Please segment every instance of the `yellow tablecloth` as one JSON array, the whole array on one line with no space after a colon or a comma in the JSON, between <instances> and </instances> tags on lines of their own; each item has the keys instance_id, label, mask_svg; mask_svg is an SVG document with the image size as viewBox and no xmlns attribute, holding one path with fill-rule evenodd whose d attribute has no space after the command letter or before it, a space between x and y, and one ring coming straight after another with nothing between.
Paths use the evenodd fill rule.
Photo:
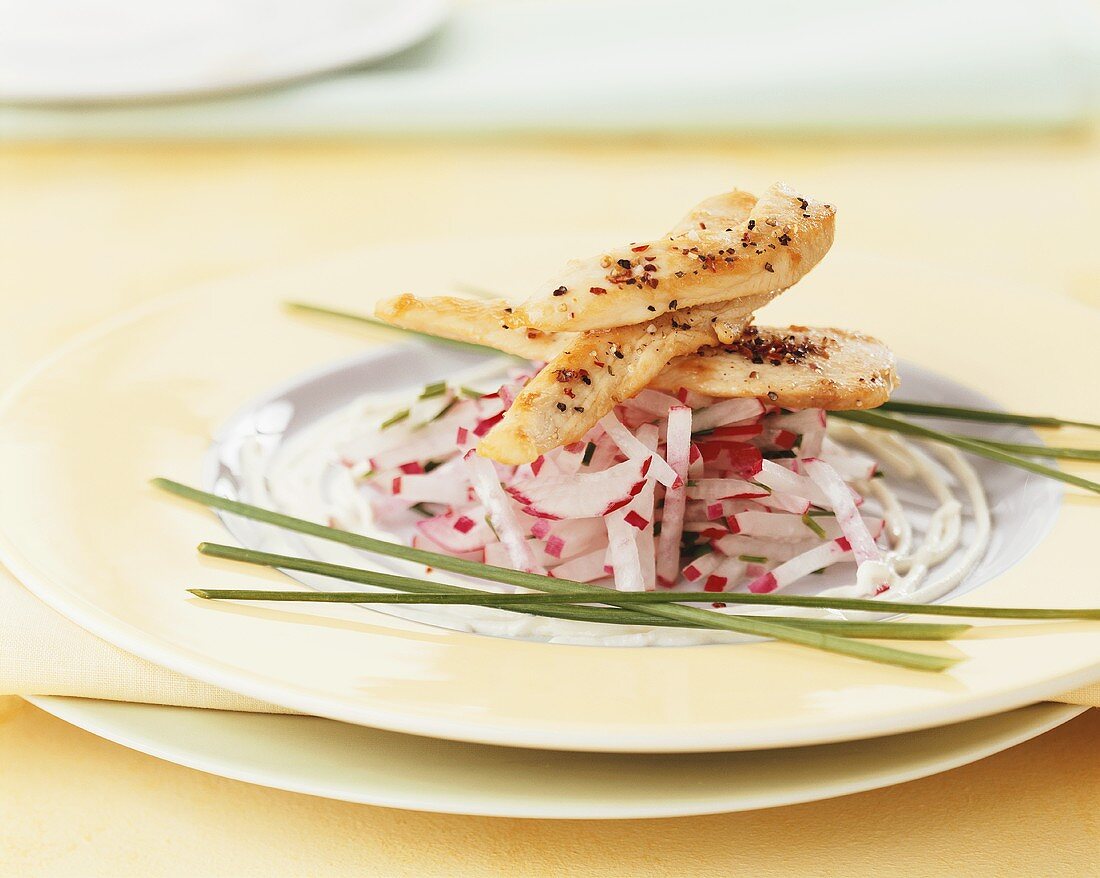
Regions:
<instances>
[{"instance_id":1,"label":"yellow tablecloth","mask_svg":"<svg viewBox=\"0 0 1100 878\"><path fill-rule=\"evenodd\" d=\"M9 147L0 156L0 382L85 327L129 304L205 279L306 258L361 244L521 224L534 231L574 226L651 230L698 197L734 183L752 189L783 176L840 204L838 245L933 260L964 276L989 272L1039 295L1065 293L1100 305L1100 258L1091 242L1099 228L1100 146L1084 137L1038 141L780 145L763 143L442 143ZM1100 763L1096 748L1100 712L1092 711L1052 734L970 767L887 790L754 814L648 822L565 824L408 814L259 789L158 762L74 729L15 699L0 702L0 875L608 875L968 875L1094 874L1100 867ZM1059 337L1073 328L1049 327Z\"/></svg>"}]
</instances>

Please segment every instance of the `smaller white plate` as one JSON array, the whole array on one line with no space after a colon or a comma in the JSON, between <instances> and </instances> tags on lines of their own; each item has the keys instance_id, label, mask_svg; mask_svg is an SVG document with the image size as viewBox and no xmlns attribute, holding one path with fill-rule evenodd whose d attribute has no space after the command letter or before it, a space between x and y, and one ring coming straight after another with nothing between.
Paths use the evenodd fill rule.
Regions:
<instances>
[{"instance_id":1,"label":"smaller white plate","mask_svg":"<svg viewBox=\"0 0 1100 878\"><path fill-rule=\"evenodd\" d=\"M432 739L379 730L313 717L246 713L37 695L26 700L65 721L138 751L213 774L270 787L358 803L426 811L486 816L568 819L653 818L744 811L825 799L913 780L973 762L1045 733L1085 711L1084 707L1049 703L939 728L869 740L779 750L686 754L608 754L517 749Z\"/></svg>"}]
</instances>

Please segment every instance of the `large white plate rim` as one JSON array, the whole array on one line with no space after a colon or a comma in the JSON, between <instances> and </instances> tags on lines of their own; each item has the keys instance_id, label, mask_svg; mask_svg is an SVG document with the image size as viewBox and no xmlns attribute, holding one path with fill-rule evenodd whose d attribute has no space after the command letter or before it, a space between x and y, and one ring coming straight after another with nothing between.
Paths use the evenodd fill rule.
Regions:
<instances>
[{"instance_id":1,"label":"large white plate rim","mask_svg":"<svg viewBox=\"0 0 1100 878\"><path fill-rule=\"evenodd\" d=\"M313 693L300 687L218 661L198 652L150 638L145 632L119 619L79 596L52 588L21 555L15 545L0 530L0 561L35 595L82 628L135 655L195 679L306 714L412 734L478 743L521 747L616 752L697 752L792 747L863 739L920 730L996 714L1039 702L1094 682L1100 674L1100 662L1028 685L908 714L904 721L892 714L854 724L849 720L816 721L811 732L803 728L738 731L732 736L724 727L697 726L692 741L670 750L665 742L642 737L620 740L612 751L564 725L549 732L496 722L492 729L453 718L418 717L361 704L351 705ZM0 416L44 373L72 353L120 328L226 282L220 281L178 291L117 314L77 335L33 366L0 397ZM1064 299L1062 305L1092 313L1072 300Z\"/></svg>"}]
</instances>

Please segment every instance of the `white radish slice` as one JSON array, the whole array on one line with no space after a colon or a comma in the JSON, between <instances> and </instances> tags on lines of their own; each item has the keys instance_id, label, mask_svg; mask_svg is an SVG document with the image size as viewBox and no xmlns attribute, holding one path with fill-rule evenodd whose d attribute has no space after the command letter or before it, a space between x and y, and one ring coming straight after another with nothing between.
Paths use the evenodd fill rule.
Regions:
<instances>
[{"instance_id":1,"label":"white radish slice","mask_svg":"<svg viewBox=\"0 0 1100 878\"><path fill-rule=\"evenodd\" d=\"M470 451L463 458L469 468L471 481L480 501L487 511L490 521L500 540L506 548L514 568L526 572L545 573L545 569L538 565L533 553L524 536L524 532L512 507L512 503L502 487L495 468L491 461Z\"/></svg>"},{"instance_id":2,"label":"white radish slice","mask_svg":"<svg viewBox=\"0 0 1100 878\"><path fill-rule=\"evenodd\" d=\"M416 529L426 538L449 553L461 553L482 550L488 543L497 541L495 534L484 519L484 512L478 507L462 513L452 513L416 522Z\"/></svg>"},{"instance_id":3,"label":"white radish slice","mask_svg":"<svg viewBox=\"0 0 1100 878\"><path fill-rule=\"evenodd\" d=\"M787 493L779 491L775 491L758 501L761 505L770 510L785 512L800 515L807 513L812 505L809 500Z\"/></svg>"},{"instance_id":4,"label":"white radish slice","mask_svg":"<svg viewBox=\"0 0 1100 878\"><path fill-rule=\"evenodd\" d=\"M552 521L548 519L537 519L530 530L533 535L544 541L547 553L556 557L562 561L584 554L599 548L605 548L607 539L606 530L601 521L595 518L586 518L572 520Z\"/></svg>"},{"instance_id":5,"label":"white radish slice","mask_svg":"<svg viewBox=\"0 0 1100 878\"><path fill-rule=\"evenodd\" d=\"M701 500L708 503L731 498L762 498L768 496L768 492L745 480L729 478L703 478L692 482L687 488L687 498Z\"/></svg>"},{"instance_id":6,"label":"white radish slice","mask_svg":"<svg viewBox=\"0 0 1100 878\"><path fill-rule=\"evenodd\" d=\"M774 492L779 492L807 500L814 505L826 508L832 508L826 495L817 484L807 477L793 472L775 461L763 460L760 473L754 479L769 488Z\"/></svg>"},{"instance_id":7,"label":"white radish slice","mask_svg":"<svg viewBox=\"0 0 1100 878\"><path fill-rule=\"evenodd\" d=\"M768 593L788 586L808 575L843 560L850 560L852 556L850 544L846 538L841 537L819 545L780 564L769 572L762 574L749 583L748 590L753 593Z\"/></svg>"},{"instance_id":8,"label":"white radish slice","mask_svg":"<svg viewBox=\"0 0 1100 878\"><path fill-rule=\"evenodd\" d=\"M667 488L665 493L661 531L657 546L656 575L657 581L666 586L673 586L680 563L680 550L686 505L686 493L691 445L692 411L689 407L676 404L669 408L666 429L666 455L669 464L677 475L677 483Z\"/></svg>"},{"instance_id":9,"label":"white radish slice","mask_svg":"<svg viewBox=\"0 0 1100 878\"><path fill-rule=\"evenodd\" d=\"M619 448L631 459L649 459L651 463L650 475L667 488L671 486L677 481L677 474L667 462L636 435L631 433L615 416L613 412L602 417L599 423Z\"/></svg>"},{"instance_id":10,"label":"white radish slice","mask_svg":"<svg viewBox=\"0 0 1100 878\"><path fill-rule=\"evenodd\" d=\"M700 556L683 568L682 577L690 583L695 583L712 573L727 557L719 552L711 552Z\"/></svg>"},{"instance_id":11,"label":"white radish slice","mask_svg":"<svg viewBox=\"0 0 1100 878\"><path fill-rule=\"evenodd\" d=\"M624 404L637 409L653 417L662 418L667 417L672 407L684 407L679 399L671 395L650 389L645 389Z\"/></svg>"},{"instance_id":12,"label":"white radish slice","mask_svg":"<svg viewBox=\"0 0 1100 878\"><path fill-rule=\"evenodd\" d=\"M616 590L627 592L645 592L646 588L638 542L639 529L625 520L628 513L620 510L607 515L605 519L608 536L608 553L613 572Z\"/></svg>"},{"instance_id":13,"label":"white radish slice","mask_svg":"<svg viewBox=\"0 0 1100 878\"><path fill-rule=\"evenodd\" d=\"M624 506L644 488L651 457L643 461L629 460L600 472L566 477L545 476L508 487L509 493L522 505L524 512L537 518L570 519L594 517L606 515Z\"/></svg>"},{"instance_id":14,"label":"white radish slice","mask_svg":"<svg viewBox=\"0 0 1100 878\"><path fill-rule=\"evenodd\" d=\"M736 558L725 558L715 569L712 573L707 576L703 586L703 591L714 592L721 592L735 587L745 574L748 564Z\"/></svg>"},{"instance_id":15,"label":"white radish slice","mask_svg":"<svg viewBox=\"0 0 1100 878\"><path fill-rule=\"evenodd\" d=\"M871 479L877 471L878 463L870 456L842 446L825 436L819 456L835 469L842 478L849 481L854 480L861 481Z\"/></svg>"},{"instance_id":16,"label":"white radish slice","mask_svg":"<svg viewBox=\"0 0 1100 878\"><path fill-rule=\"evenodd\" d=\"M833 510L840 527L851 546L857 565L869 561L879 561L882 556L856 506L849 487L832 467L820 459L807 459L803 465L808 476L820 489L827 499L829 505Z\"/></svg>"},{"instance_id":17,"label":"white radish slice","mask_svg":"<svg viewBox=\"0 0 1100 878\"><path fill-rule=\"evenodd\" d=\"M581 582L590 582L604 578L607 574L605 568L606 546L602 546L598 549L584 554L557 565L551 568L550 574L557 578ZM603 537L606 541L606 532Z\"/></svg>"},{"instance_id":18,"label":"white radish slice","mask_svg":"<svg viewBox=\"0 0 1100 878\"><path fill-rule=\"evenodd\" d=\"M400 488L392 492L411 505L422 502L443 504L453 507L457 507L467 504L471 499L472 491L465 472L462 471L461 458L456 459L425 474L400 475L390 482L391 489L396 486Z\"/></svg>"},{"instance_id":19,"label":"white radish slice","mask_svg":"<svg viewBox=\"0 0 1100 878\"><path fill-rule=\"evenodd\" d=\"M731 524L735 525L734 532L757 537L779 540L803 540L807 538L808 529L799 516L791 514L750 511L731 515Z\"/></svg>"},{"instance_id":20,"label":"white radish slice","mask_svg":"<svg viewBox=\"0 0 1100 878\"><path fill-rule=\"evenodd\" d=\"M803 457L810 457L820 455L826 428L826 414L824 410L818 409L806 409L797 412L775 416L769 420L776 427L787 430L801 436L801 441L799 445L799 455Z\"/></svg>"},{"instance_id":21,"label":"white radish slice","mask_svg":"<svg viewBox=\"0 0 1100 878\"><path fill-rule=\"evenodd\" d=\"M455 422L446 424L441 420L438 429L426 428L417 434L413 434L395 448L374 452L370 459L371 466L377 471L396 467L411 462L423 462L445 458L452 456L456 449L456 435L458 428Z\"/></svg>"},{"instance_id":22,"label":"white radish slice","mask_svg":"<svg viewBox=\"0 0 1100 878\"><path fill-rule=\"evenodd\" d=\"M695 411L693 417L693 428L696 432L711 429L760 417L765 411L764 405L757 399L733 399L725 400Z\"/></svg>"}]
</instances>

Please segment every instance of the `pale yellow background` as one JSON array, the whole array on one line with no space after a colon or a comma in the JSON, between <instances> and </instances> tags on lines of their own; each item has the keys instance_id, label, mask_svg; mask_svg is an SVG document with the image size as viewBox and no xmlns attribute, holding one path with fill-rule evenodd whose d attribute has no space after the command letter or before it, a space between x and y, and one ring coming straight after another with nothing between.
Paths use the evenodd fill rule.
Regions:
<instances>
[{"instance_id":1,"label":"pale yellow background","mask_svg":"<svg viewBox=\"0 0 1100 878\"><path fill-rule=\"evenodd\" d=\"M1072 328L1042 326L1042 295L1066 294L1100 305L1100 146L1084 135L1028 141L776 145L768 143L538 142L22 147L0 151L0 380L7 382L30 361L118 308L206 279L310 257L357 245L494 229L619 228L624 239L649 234L696 199L734 183L751 190L782 176L840 205L837 244L938 262L955 278L988 273L1036 290L1036 321L1020 334L1040 333L1044 351L1073 343ZM743 815L625 823L548 823L423 815L329 802L213 778L130 752L54 720L16 699L0 701L0 873L6 876L317 875L711 876L1100 875L1100 711L1091 712L1037 741L949 774L844 799ZM325 290L302 290L302 298L323 298Z\"/></svg>"}]
</instances>

